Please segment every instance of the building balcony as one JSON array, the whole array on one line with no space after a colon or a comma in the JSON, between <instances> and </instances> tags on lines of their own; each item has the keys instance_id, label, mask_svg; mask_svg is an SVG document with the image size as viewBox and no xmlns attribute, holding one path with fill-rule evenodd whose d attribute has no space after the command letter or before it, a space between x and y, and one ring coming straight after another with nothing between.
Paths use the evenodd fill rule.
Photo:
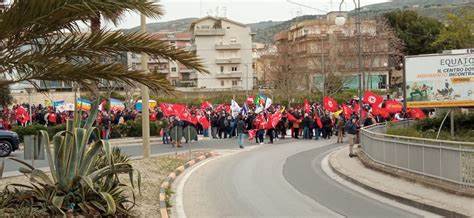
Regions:
<instances>
[{"instance_id":1,"label":"building balcony","mask_svg":"<svg viewBox=\"0 0 474 218\"><path fill-rule=\"evenodd\" d=\"M221 79L239 78L243 77L241 72L233 72L231 73L220 73L216 74L216 78Z\"/></svg>"},{"instance_id":2,"label":"building balcony","mask_svg":"<svg viewBox=\"0 0 474 218\"><path fill-rule=\"evenodd\" d=\"M234 44L223 44L219 43L215 45L215 49L218 50L239 50L241 47L241 45L236 43Z\"/></svg>"},{"instance_id":3,"label":"building balcony","mask_svg":"<svg viewBox=\"0 0 474 218\"><path fill-rule=\"evenodd\" d=\"M225 29L195 29L194 31L194 35L197 36L224 36L225 34Z\"/></svg>"},{"instance_id":4,"label":"building balcony","mask_svg":"<svg viewBox=\"0 0 474 218\"><path fill-rule=\"evenodd\" d=\"M181 73L191 73L194 71L192 69L186 68L180 68L179 71Z\"/></svg>"},{"instance_id":5,"label":"building balcony","mask_svg":"<svg viewBox=\"0 0 474 218\"><path fill-rule=\"evenodd\" d=\"M241 62L241 58L217 58L215 63L218 64L240 64Z\"/></svg>"}]
</instances>

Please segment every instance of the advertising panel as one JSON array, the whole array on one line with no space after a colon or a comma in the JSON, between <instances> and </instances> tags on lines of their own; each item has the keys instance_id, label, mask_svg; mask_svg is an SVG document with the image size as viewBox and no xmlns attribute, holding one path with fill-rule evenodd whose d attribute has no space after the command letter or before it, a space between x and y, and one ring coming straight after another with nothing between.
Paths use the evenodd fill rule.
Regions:
<instances>
[{"instance_id":1,"label":"advertising panel","mask_svg":"<svg viewBox=\"0 0 474 218\"><path fill-rule=\"evenodd\" d=\"M465 107L474 106L474 54L452 54L417 56L406 57L405 62L406 90L407 108L427 108L450 107Z\"/></svg>"}]
</instances>

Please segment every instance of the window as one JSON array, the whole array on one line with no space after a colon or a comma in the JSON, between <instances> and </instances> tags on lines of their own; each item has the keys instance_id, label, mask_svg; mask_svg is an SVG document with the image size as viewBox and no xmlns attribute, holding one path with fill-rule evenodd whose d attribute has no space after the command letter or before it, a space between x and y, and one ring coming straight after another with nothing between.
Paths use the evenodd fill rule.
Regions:
<instances>
[{"instance_id":1,"label":"window","mask_svg":"<svg viewBox=\"0 0 474 218\"><path fill-rule=\"evenodd\" d=\"M221 81L221 86L224 86L224 81Z\"/></svg>"},{"instance_id":2,"label":"window","mask_svg":"<svg viewBox=\"0 0 474 218\"><path fill-rule=\"evenodd\" d=\"M172 67L171 70L172 72L176 72L177 68L176 70L176 67Z\"/></svg>"},{"instance_id":3,"label":"window","mask_svg":"<svg viewBox=\"0 0 474 218\"><path fill-rule=\"evenodd\" d=\"M233 80L232 82L232 86L237 86L238 82L237 80Z\"/></svg>"},{"instance_id":4,"label":"window","mask_svg":"<svg viewBox=\"0 0 474 218\"><path fill-rule=\"evenodd\" d=\"M132 58L135 59L136 58L136 54L134 53L132 53Z\"/></svg>"},{"instance_id":5,"label":"window","mask_svg":"<svg viewBox=\"0 0 474 218\"><path fill-rule=\"evenodd\" d=\"M234 72L238 71L238 68L237 67L233 67L232 66L231 71Z\"/></svg>"},{"instance_id":6,"label":"window","mask_svg":"<svg viewBox=\"0 0 474 218\"><path fill-rule=\"evenodd\" d=\"M210 26L208 25L201 25L201 29L210 29Z\"/></svg>"},{"instance_id":7,"label":"window","mask_svg":"<svg viewBox=\"0 0 474 218\"><path fill-rule=\"evenodd\" d=\"M230 29L229 25L227 28L228 29Z\"/></svg>"},{"instance_id":8,"label":"window","mask_svg":"<svg viewBox=\"0 0 474 218\"><path fill-rule=\"evenodd\" d=\"M224 66L220 66L220 72L223 73L224 71Z\"/></svg>"},{"instance_id":9,"label":"window","mask_svg":"<svg viewBox=\"0 0 474 218\"><path fill-rule=\"evenodd\" d=\"M234 37L233 36L230 40L231 45L233 43L237 43L237 39Z\"/></svg>"},{"instance_id":10,"label":"window","mask_svg":"<svg viewBox=\"0 0 474 218\"><path fill-rule=\"evenodd\" d=\"M252 69L255 69L256 67L256 63L252 63Z\"/></svg>"}]
</instances>

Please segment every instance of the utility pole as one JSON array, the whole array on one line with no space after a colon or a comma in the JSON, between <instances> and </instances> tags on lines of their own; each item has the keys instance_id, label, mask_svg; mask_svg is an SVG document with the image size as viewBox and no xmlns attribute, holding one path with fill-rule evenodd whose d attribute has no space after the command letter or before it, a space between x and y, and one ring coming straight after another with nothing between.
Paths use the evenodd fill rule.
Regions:
<instances>
[{"instance_id":1,"label":"utility pole","mask_svg":"<svg viewBox=\"0 0 474 218\"><path fill-rule=\"evenodd\" d=\"M146 160L150 158L150 133L149 126L150 128L149 113L149 90L147 86L143 85L142 85L141 89L142 101L142 129L143 151L143 156ZM146 53L142 53L141 57L141 61L142 69L145 73L148 73L148 56ZM141 20L140 24L141 28L141 32L144 33L146 32L146 16L143 14L141 14Z\"/></svg>"}]
</instances>

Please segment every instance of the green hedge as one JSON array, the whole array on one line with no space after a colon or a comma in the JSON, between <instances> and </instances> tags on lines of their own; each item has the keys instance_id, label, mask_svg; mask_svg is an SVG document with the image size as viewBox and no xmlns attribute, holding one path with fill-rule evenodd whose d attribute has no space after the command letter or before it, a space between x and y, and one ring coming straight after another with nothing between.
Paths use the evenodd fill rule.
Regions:
<instances>
[{"instance_id":1,"label":"green hedge","mask_svg":"<svg viewBox=\"0 0 474 218\"><path fill-rule=\"evenodd\" d=\"M20 142L23 142L23 137L27 135L35 135L39 132L37 131L43 130L47 131L47 128L43 125L37 124L33 124L35 125L25 126L27 127L19 126L14 126L12 130L18 134L20 139Z\"/></svg>"},{"instance_id":2,"label":"green hedge","mask_svg":"<svg viewBox=\"0 0 474 218\"><path fill-rule=\"evenodd\" d=\"M124 124L118 125L112 127L112 129L110 133L110 138L131 137L141 137L142 135L142 126L141 121L128 121ZM150 122L150 135L153 136L158 136L159 134L159 130L158 126L156 122Z\"/></svg>"},{"instance_id":3,"label":"green hedge","mask_svg":"<svg viewBox=\"0 0 474 218\"><path fill-rule=\"evenodd\" d=\"M124 124L113 126L110 133L110 138L135 137L142 137L142 128L141 121L129 121ZM61 131L65 131L67 127L63 124L57 125L53 127L45 127L44 125L34 124L34 125L25 127L19 126L15 126L12 131L16 132L19 136L22 143L23 141L23 136L28 135L37 135L38 131L43 130L47 131L51 139L57 133ZM156 122L150 122L150 136L158 136L161 129ZM102 126L98 126L99 129L102 130Z\"/></svg>"}]
</instances>

